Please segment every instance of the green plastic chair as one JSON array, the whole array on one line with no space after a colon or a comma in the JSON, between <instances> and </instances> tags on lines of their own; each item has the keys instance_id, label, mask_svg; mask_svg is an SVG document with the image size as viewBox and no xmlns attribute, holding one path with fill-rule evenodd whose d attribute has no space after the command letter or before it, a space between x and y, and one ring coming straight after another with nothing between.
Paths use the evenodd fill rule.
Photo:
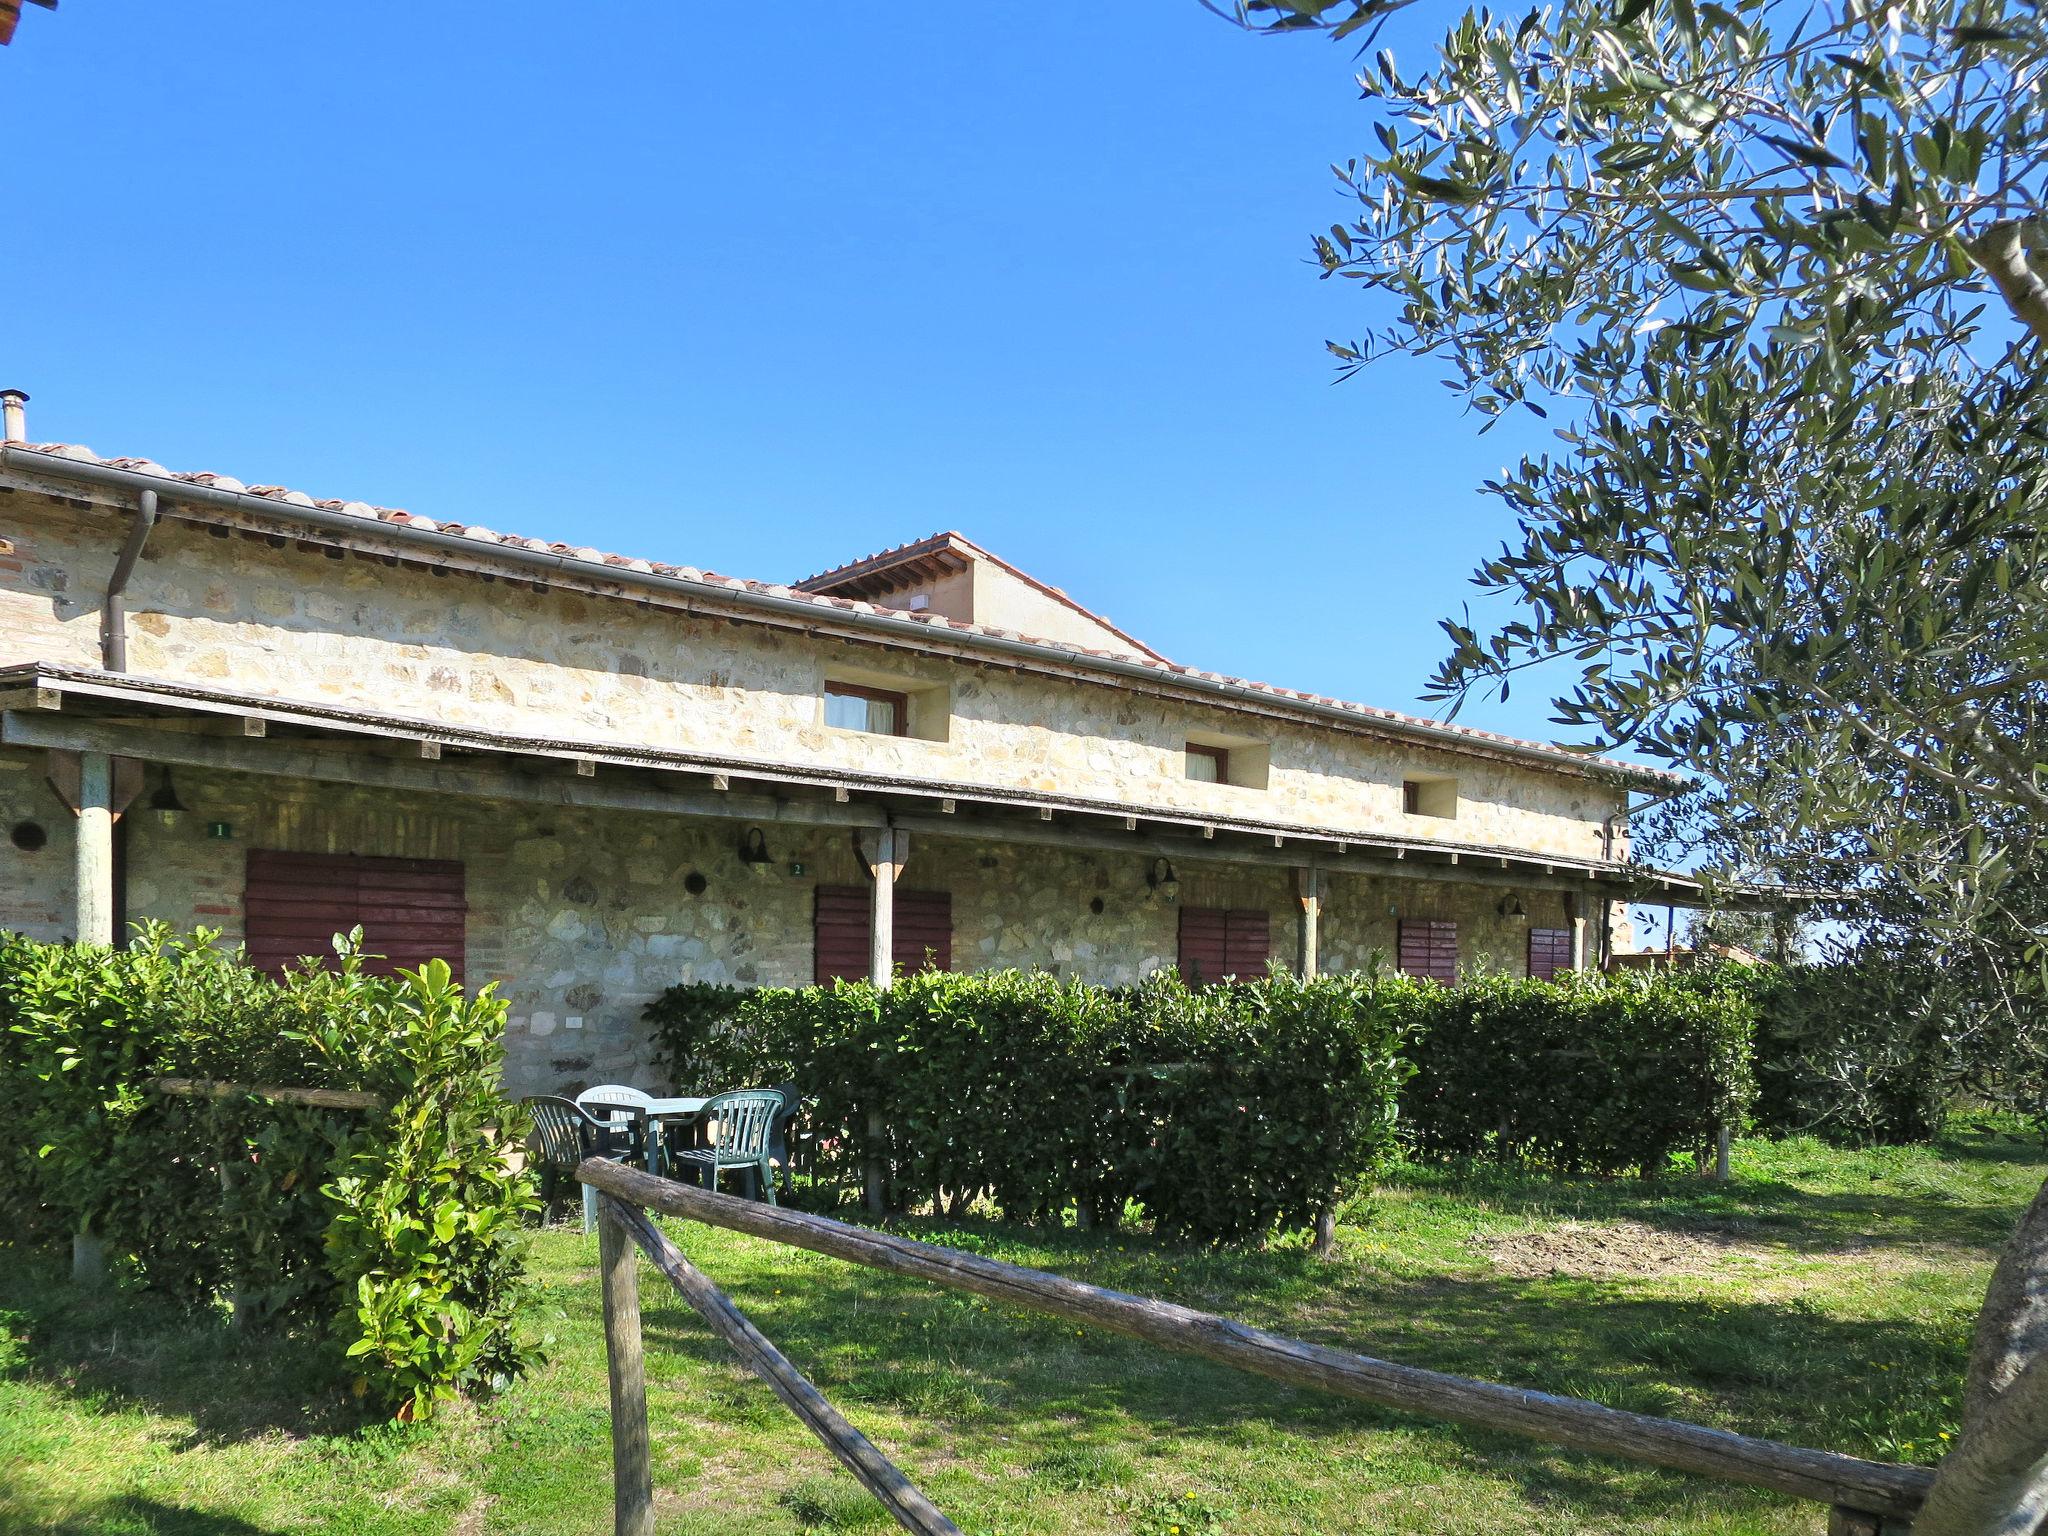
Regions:
<instances>
[{"instance_id":1,"label":"green plastic chair","mask_svg":"<svg viewBox=\"0 0 2048 1536\"><path fill-rule=\"evenodd\" d=\"M706 1127L706 1145L698 1148L671 1148L667 1156L672 1175L694 1167L704 1187L716 1193L719 1173L726 1168L751 1169L770 1204L777 1204L770 1158L771 1137L786 1102L775 1090L745 1090L715 1095L705 1102L698 1123Z\"/></svg>"}]
</instances>

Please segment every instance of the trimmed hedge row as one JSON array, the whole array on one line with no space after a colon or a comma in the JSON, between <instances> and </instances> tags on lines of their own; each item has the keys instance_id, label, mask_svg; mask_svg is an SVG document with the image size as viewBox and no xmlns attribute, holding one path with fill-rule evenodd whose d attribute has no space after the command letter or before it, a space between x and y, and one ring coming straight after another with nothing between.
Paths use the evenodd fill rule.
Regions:
<instances>
[{"instance_id":1,"label":"trimmed hedge row","mask_svg":"<svg viewBox=\"0 0 2048 1536\"><path fill-rule=\"evenodd\" d=\"M648 1009L677 1080L716 1083L796 1081L807 1096L810 1145L821 1172L856 1185L878 1171L896 1207L928 1198L954 1207L985 1191L1013 1219L1047 1219L1072 1206L1086 1219L1112 1223L1136 1200L1162 1232L1213 1241L1312 1222L1392 1152L1395 1095L1402 1075L1397 1018L1367 977L1338 977L1304 983L1279 975L1251 986L1191 990L1169 975L1117 992L1032 972L910 975L885 992L865 983L754 992L701 985L673 989Z\"/></svg>"},{"instance_id":2,"label":"trimmed hedge row","mask_svg":"<svg viewBox=\"0 0 2048 1536\"><path fill-rule=\"evenodd\" d=\"M1676 1153L1705 1151L1721 1126L1742 1124L1752 1099L1751 1042L1756 1012L1749 998L1735 988L1625 974L1612 977L1572 975L1551 983L1481 976L1454 987L1410 988L1411 1055L1417 1071L1401 1101L1407 1135L1417 1154L1427 1157L1486 1157L1526 1160L1568 1172L1659 1172Z\"/></svg>"},{"instance_id":3,"label":"trimmed hedge row","mask_svg":"<svg viewBox=\"0 0 2048 1536\"><path fill-rule=\"evenodd\" d=\"M90 1234L144 1283L204 1309L232 1297L238 1321L315 1333L329 1341L335 1380L402 1418L426 1414L438 1400L510 1379L531 1359L514 1326L526 1293L518 1227L536 1204L530 1182L504 1155L525 1134L519 1111L499 1095L505 1005L487 989L467 996L439 960L395 979L368 976L346 948L337 971L306 969L277 982L248 968L204 931L180 941L156 926L124 950L0 940L0 1217L16 1240ZM331 1111L273 1102L165 1098L144 1087L158 1075L370 1091L390 1107L379 1111Z\"/></svg>"},{"instance_id":4,"label":"trimmed hedge row","mask_svg":"<svg viewBox=\"0 0 2048 1536\"><path fill-rule=\"evenodd\" d=\"M647 1009L670 1078L681 1086L792 1081L806 1093L819 1171L850 1184L880 1168L897 1207L924 1198L957 1203L984 1191L1013 1219L1048 1219L1071 1207L1085 1219L1111 1220L1136 1201L1161 1231L1217 1241L1309 1222L1371 1177L1395 1148L1397 1111L1410 1144L1422 1154L1527 1158L1572 1171L1652 1171L1711 1142L1720 1124L1743 1119L1751 1092L1747 1055L1754 1012L1741 993L1639 977L1575 977L1559 983L1489 979L1450 988L1370 969L1306 982L1278 972L1258 981L1190 990L1169 973L1129 989L1103 989L1034 973L916 974L881 992L862 982L819 988L750 991L701 983L672 988Z\"/></svg>"}]
</instances>

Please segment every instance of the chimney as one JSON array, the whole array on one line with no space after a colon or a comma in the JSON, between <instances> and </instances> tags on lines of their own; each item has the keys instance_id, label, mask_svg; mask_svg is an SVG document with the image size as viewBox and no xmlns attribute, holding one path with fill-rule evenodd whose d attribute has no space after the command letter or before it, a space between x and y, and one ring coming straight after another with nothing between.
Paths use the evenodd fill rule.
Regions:
<instances>
[{"instance_id":1,"label":"chimney","mask_svg":"<svg viewBox=\"0 0 2048 1536\"><path fill-rule=\"evenodd\" d=\"M27 393L16 389L0 389L0 441L11 443L23 443L27 441L25 423L25 406L30 398Z\"/></svg>"}]
</instances>

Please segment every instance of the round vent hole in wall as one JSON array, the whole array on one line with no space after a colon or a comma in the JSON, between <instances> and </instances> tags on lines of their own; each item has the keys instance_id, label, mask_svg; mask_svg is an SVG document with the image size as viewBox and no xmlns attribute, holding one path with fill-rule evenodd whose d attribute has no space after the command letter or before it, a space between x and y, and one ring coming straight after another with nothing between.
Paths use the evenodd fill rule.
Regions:
<instances>
[{"instance_id":1,"label":"round vent hole in wall","mask_svg":"<svg viewBox=\"0 0 2048 1536\"><path fill-rule=\"evenodd\" d=\"M10 835L13 846L25 852L33 852L41 849L47 844L48 834L41 824L31 821L20 821L12 827Z\"/></svg>"}]
</instances>

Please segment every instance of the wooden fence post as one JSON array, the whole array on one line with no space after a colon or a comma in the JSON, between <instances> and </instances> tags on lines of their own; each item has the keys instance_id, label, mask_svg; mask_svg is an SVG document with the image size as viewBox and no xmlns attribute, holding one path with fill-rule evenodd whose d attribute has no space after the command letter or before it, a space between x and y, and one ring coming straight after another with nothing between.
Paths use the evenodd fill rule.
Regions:
<instances>
[{"instance_id":1,"label":"wooden fence post","mask_svg":"<svg viewBox=\"0 0 2048 1536\"><path fill-rule=\"evenodd\" d=\"M1730 1127L1726 1123L1719 1127L1717 1135L1714 1178L1718 1181L1727 1181L1731 1176L1732 1135Z\"/></svg>"},{"instance_id":2,"label":"wooden fence post","mask_svg":"<svg viewBox=\"0 0 2048 1536\"><path fill-rule=\"evenodd\" d=\"M614 1458L615 1536L654 1536L654 1511L637 1267L638 1250L629 1233L616 1217L607 1213L600 1216L600 1253Z\"/></svg>"}]
</instances>

